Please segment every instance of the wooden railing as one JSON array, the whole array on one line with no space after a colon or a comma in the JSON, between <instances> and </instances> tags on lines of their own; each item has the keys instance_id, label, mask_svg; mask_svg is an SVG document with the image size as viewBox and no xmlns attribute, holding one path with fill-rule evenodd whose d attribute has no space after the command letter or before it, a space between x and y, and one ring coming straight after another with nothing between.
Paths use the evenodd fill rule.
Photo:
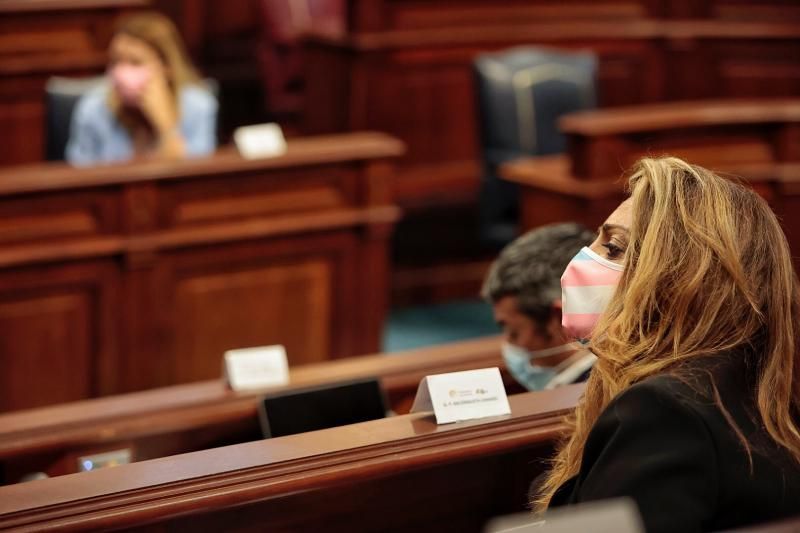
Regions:
<instances>
[{"instance_id":1,"label":"wooden railing","mask_svg":"<svg viewBox=\"0 0 800 533\"><path fill-rule=\"evenodd\" d=\"M237 393L232 391L219 379L11 413L0 415L0 469L5 483L14 483L35 471L54 476L77 472L79 457L117 450L126 450L135 462L261 439L257 413L257 403L263 394L368 378L378 378L393 411L402 415L408 412L419 382L426 375L480 368L503 366L500 350L500 337L490 337L396 354L380 354L294 367L290 368L290 383L286 386ZM512 392L524 390L505 373L506 389Z\"/></svg>"},{"instance_id":2,"label":"wooden railing","mask_svg":"<svg viewBox=\"0 0 800 533\"><path fill-rule=\"evenodd\" d=\"M134 530L273 531L325 530L330 531L478 531L489 517L524 509L528 485L542 469L542 460L551 454L553 443L563 432L563 416L573 409L583 389L582 384L551 391L512 396L510 416L437 426L431 414L404 415L381 420L54 478L0 488L0 528L40 531L118 529Z\"/></svg>"}]
</instances>

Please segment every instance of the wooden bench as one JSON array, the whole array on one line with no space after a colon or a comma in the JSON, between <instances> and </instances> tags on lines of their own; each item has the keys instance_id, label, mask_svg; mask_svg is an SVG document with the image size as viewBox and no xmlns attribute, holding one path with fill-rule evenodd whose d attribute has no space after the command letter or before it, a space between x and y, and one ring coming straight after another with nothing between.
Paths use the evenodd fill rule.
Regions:
<instances>
[{"instance_id":1,"label":"wooden bench","mask_svg":"<svg viewBox=\"0 0 800 533\"><path fill-rule=\"evenodd\" d=\"M228 390L220 379L158 389L0 415L0 472L5 483L14 483L31 472L44 472L51 476L78 472L78 457L122 449L129 451L134 461L139 461L261 439L261 434L257 417L257 401L263 393L302 388L372 377L379 378L391 408L398 413L408 413L419 382L425 375L496 366L503 368L499 337L490 337L389 355L381 354L292 367L288 386L243 393ZM505 373L506 389L511 392L524 390Z\"/></svg>"},{"instance_id":2,"label":"wooden bench","mask_svg":"<svg viewBox=\"0 0 800 533\"><path fill-rule=\"evenodd\" d=\"M437 426L431 414L406 415L337 428L249 443L5 487L0 487L0 528L17 528L22 531L43 531L116 529L158 531L192 530L215 531L478 531L490 516L523 510L529 483L542 469L541 459L551 454L553 443L563 432L563 416L573 409L583 389L582 384L549 391L511 396L511 416Z\"/></svg>"},{"instance_id":3,"label":"wooden bench","mask_svg":"<svg viewBox=\"0 0 800 533\"><path fill-rule=\"evenodd\" d=\"M221 354L227 349L270 344L285 344L290 362L295 365L379 351L388 298L389 246L393 228L400 215L389 194L393 158L403 153L403 143L381 133L353 133L292 140L284 156L246 161L230 147L210 157L171 162L153 160L80 169L61 164L44 164L0 169L0 331L3 371L0 381L0 411L27 408L213 378L219 375Z\"/></svg>"}]
</instances>

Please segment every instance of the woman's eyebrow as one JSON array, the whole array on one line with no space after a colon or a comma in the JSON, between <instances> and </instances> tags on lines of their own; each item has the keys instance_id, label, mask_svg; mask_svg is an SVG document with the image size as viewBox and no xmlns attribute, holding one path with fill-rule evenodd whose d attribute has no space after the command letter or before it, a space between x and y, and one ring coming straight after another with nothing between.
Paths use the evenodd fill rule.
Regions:
<instances>
[{"instance_id":1,"label":"woman's eyebrow","mask_svg":"<svg viewBox=\"0 0 800 533\"><path fill-rule=\"evenodd\" d=\"M627 233L629 233L629 229L625 226L617 224L607 223L602 224L602 229L606 232L610 232L614 230L621 231Z\"/></svg>"}]
</instances>

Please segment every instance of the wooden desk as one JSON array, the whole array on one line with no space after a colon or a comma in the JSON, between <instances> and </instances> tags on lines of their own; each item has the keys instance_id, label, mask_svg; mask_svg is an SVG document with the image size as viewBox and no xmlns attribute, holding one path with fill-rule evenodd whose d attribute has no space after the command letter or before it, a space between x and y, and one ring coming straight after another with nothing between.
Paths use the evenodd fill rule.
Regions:
<instances>
[{"instance_id":1,"label":"wooden desk","mask_svg":"<svg viewBox=\"0 0 800 533\"><path fill-rule=\"evenodd\" d=\"M390 197L391 159L403 153L403 143L377 132L293 140L284 156L248 162L229 149L209 158L171 162L152 161L79 170L60 164L10 168L0 171L0 349L4 369L0 382L0 410L19 409L212 378L220 375L221 355L226 349L276 343L286 345L291 365L378 351L387 299L388 245L393 226L400 214Z\"/></svg>"},{"instance_id":2,"label":"wooden desk","mask_svg":"<svg viewBox=\"0 0 800 533\"><path fill-rule=\"evenodd\" d=\"M578 179L593 180L614 180L640 158L652 154L668 153L709 168L735 169L757 164L800 162L800 99L740 99L736 100L707 100L636 106L573 113L562 118L558 125L567 138L567 155L572 175Z\"/></svg>"},{"instance_id":3,"label":"wooden desk","mask_svg":"<svg viewBox=\"0 0 800 533\"><path fill-rule=\"evenodd\" d=\"M560 126L567 136L569 149L565 156L521 160L504 165L502 172L504 178L521 185L521 226L527 229L554 222L574 220L596 228L625 196L623 175L638 159L645 156L674 155L696 164L745 178L752 187L766 198L781 218L793 250L800 250L800 215L795 214L800 206L797 185L800 173L800 100L733 100L729 101L700 101L624 107L571 114L561 119Z\"/></svg>"},{"instance_id":4,"label":"wooden desk","mask_svg":"<svg viewBox=\"0 0 800 533\"><path fill-rule=\"evenodd\" d=\"M590 228L597 228L625 197L625 182L621 179L611 181L601 180L591 181L577 179L570 171L570 160L562 155L532 159L524 159L504 165L501 171L502 177L519 185L520 229L523 231L552 223L571 221L579 222Z\"/></svg>"},{"instance_id":5,"label":"wooden desk","mask_svg":"<svg viewBox=\"0 0 800 533\"><path fill-rule=\"evenodd\" d=\"M309 433L200 452L0 488L0 528L12 527L40 531L87 529L242 531L478 531L490 516L523 509L529 483L542 468L540 460L551 453L553 441L563 432L562 417L574 407L584 387L577 385L551 391L511 396L511 416L438 426L429 414L407 415Z\"/></svg>"},{"instance_id":6,"label":"wooden desk","mask_svg":"<svg viewBox=\"0 0 800 533\"><path fill-rule=\"evenodd\" d=\"M299 366L290 369L290 385L245 393L236 393L227 389L220 379L10 413L0 416L0 477L6 483L14 483L30 472L44 472L51 476L77 472L77 457L128 448L135 462L221 446L259 440L261 436L257 415L257 403L262 393L289 390L372 377L378 377L394 412L404 414L408 412L420 381L426 375L489 367L503 367L499 336L481 339L422 349L400 354L381 354ZM524 390L504 372L507 391L520 393Z\"/></svg>"}]
</instances>

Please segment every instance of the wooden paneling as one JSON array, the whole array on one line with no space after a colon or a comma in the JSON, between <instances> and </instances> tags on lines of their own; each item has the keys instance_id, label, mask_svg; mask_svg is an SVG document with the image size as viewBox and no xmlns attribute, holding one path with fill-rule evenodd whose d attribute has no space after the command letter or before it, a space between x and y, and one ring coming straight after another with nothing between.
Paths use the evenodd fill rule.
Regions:
<instances>
[{"instance_id":1,"label":"wooden paneling","mask_svg":"<svg viewBox=\"0 0 800 533\"><path fill-rule=\"evenodd\" d=\"M584 387L578 385L545 392L523 394L509 397L512 415L438 426L430 413L420 413L128 465L0 488L0 527L19 527L31 530L90 529L242 531L354 531L480 531L488 517L524 509L528 485L542 469L542 459L551 453L553 442L564 431L563 416L573 409Z\"/></svg>"},{"instance_id":2,"label":"wooden paneling","mask_svg":"<svg viewBox=\"0 0 800 533\"><path fill-rule=\"evenodd\" d=\"M727 42L705 43L700 44L712 58L717 73L713 80L718 83L717 90L722 89L722 96L736 98L756 96L771 97L795 96L800 94L800 42L795 39L758 39L748 43ZM711 97L716 96L713 91Z\"/></svg>"},{"instance_id":3,"label":"wooden paneling","mask_svg":"<svg viewBox=\"0 0 800 533\"><path fill-rule=\"evenodd\" d=\"M410 531L451 532L479 532L488 519L499 514L525 511L526 484L543 470L544 459L552 453L552 440L509 452L471 457L429 465L425 468L398 468L385 477L360 479L347 484L312 486L287 498L278 497L237 507L236 512L209 512L181 517L171 517L156 524L157 531L169 531L177 529L215 531L262 531L265 526L271 531L291 532L298 531L337 531L342 532L363 531L400 533Z\"/></svg>"},{"instance_id":4,"label":"wooden paneling","mask_svg":"<svg viewBox=\"0 0 800 533\"><path fill-rule=\"evenodd\" d=\"M350 206L357 204L357 176L353 169L343 165L331 165L321 168L287 169L286 177L283 181L264 180L258 175L243 176L234 183L225 178L209 179L202 190L192 183L180 182L171 183L164 189L159 206L159 225L170 227L190 226L214 220L241 220L260 216L277 215L287 212L317 212Z\"/></svg>"},{"instance_id":5,"label":"wooden paneling","mask_svg":"<svg viewBox=\"0 0 800 533\"><path fill-rule=\"evenodd\" d=\"M773 0L766 2L762 2L751 0L705 0L696 4L706 4L706 11L710 17L719 19L756 21L800 21L800 6L793 0Z\"/></svg>"},{"instance_id":6,"label":"wooden paneling","mask_svg":"<svg viewBox=\"0 0 800 533\"><path fill-rule=\"evenodd\" d=\"M92 321L93 307L88 294L78 292L66 292L62 294L50 294L0 302L0 336L3 340L0 353L16 356L3 358L4 378L1 387L3 404L13 409L22 397L32 397L40 404L68 401L89 396L92 392L93 356L90 326ZM15 333L23 330L29 333L23 336ZM22 358L19 354L31 354ZM25 407L37 405L31 402ZM65 381L64 376L73 376Z\"/></svg>"},{"instance_id":7,"label":"wooden paneling","mask_svg":"<svg viewBox=\"0 0 800 533\"><path fill-rule=\"evenodd\" d=\"M0 230L0 302L2 331L9 335L2 353L16 373L7 375L13 381L29 361L52 361L53 368L71 368L72 382L57 388L58 372L41 380L41 389L24 385L38 378L31 374L18 386L4 390L0 409L20 408L218 377L224 350L264 344L285 344L292 365L377 351L388 299L388 245L399 211L392 205L388 183L393 178L390 159L402 153L402 144L384 135L364 133L292 141L285 156L248 162L229 149L211 158L173 162L145 161L124 165L77 169L57 164L10 168L0 174Z\"/></svg>"},{"instance_id":8,"label":"wooden paneling","mask_svg":"<svg viewBox=\"0 0 800 533\"><path fill-rule=\"evenodd\" d=\"M0 405L9 410L77 400L99 394L104 375L115 361L116 353L113 324L108 315L117 304L117 281L112 264L91 262L85 264L41 267L17 271L0 271L0 360L4 369L0 386Z\"/></svg>"},{"instance_id":9,"label":"wooden paneling","mask_svg":"<svg viewBox=\"0 0 800 533\"><path fill-rule=\"evenodd\" d=\"M363 115L354 119L360 123L373 123L379 131L394 130L397 135L409 140L406 164L410 167L419 164L441 162L446 152L448 161L456 162L473 160L478 150L477 137L468 134L476 131L476 118L474 114L463 112L475 105L471 87L471 72L453 64L453 57L406 58L401 52L387 60L398 65L396 69L371 72L366 83L368 97L363 110ZM395 193L409 191L409 187L400 189L400 181L404 177L399 177ZM385 105L386 102L413 102L413 105ZM414 187L414 195L419 196L421 189Z\"/></svg>"},{"instance_id":10,"label":"wooden paneling","mask_svg":"<svg viewBox=\"0 0 800 533\"><path fill-rule=\"evenodd\" d=\"M350 1L352 31L357 32L369 32L393 28L405 30L409 29L475 26L495 24L531 24L545 20L551 22L567 20L630 19L639 19L647 16L647 3L639 0L567 0L555 4L547 0L506 0L495 2L487 2L483 0L465 0L458 2L432 2L421 0L376 0L368 2Z\"/></svg>"},{"instance_id":11,"label":"wooden paneling","mask_svg":"<svg viewBox=\"0 0 800 533\"><path fill-rule=\"evenodd\" d=\"M233 2L220 2L216 0L150 0L153 7L167 14L176 24L184 39L192 59L204 75L215 80L219 87L220 104L218 118L218 130L222 144L229 141L233 131L237 126L264 122L273 119L265 108L263 82L257 57L257 49L263 38L262 18L259 3L263 0L237 0Z\"/></svg>"},{"instance_id":12,"label":"wooden paneling","mask_svg":"<svg viewBox=\"0 0 800 533\"><path fill-rule=\"evenodd\" d=\"M285 345L293 364L325 360L332 351L330 329L331 325L332 265L323 258L315 260L298 258L283 265L269 265L270 257L264 257L262 266L252 259L236 264L228 250L220 256L225 261L204 265L195 258L191 261L194 272L175 282L175 345L179 366L176 370L177 381L189 381L201 379L217 372L218 362L214 356L233 346L245 347L280 344L282 339L290 340Z\"/></svg>"},{"instance_id":13,"label":"wooden paneling","mask_svg":"<svg viewBox=\"0 0 800 533\"><path fill-rule=\"evenodd\" d=\"M41 103L35 102L7 101L4 94L0 102L0 125L5 131L14 132L14 135L7 136L7 140L0 145L0 161L4 164L10 164L22 162L38 161L43 159L43 148L45 140L44 127L44 111ZM36 89L36 93L43 94L43 82Z\"/></svg>"},{"instance_id":14,"label":"wooden paneling","mask_svg":"<svg viewBox=\"0 0 800 533\"><path fill-rule=\"evenodd\" d=\"M664 74L660 66L661 52L656 44L650 42L620 41L619 42L595 43L587 42L573 46L578 49L584 48L591 49L597 54L599 67L597 77L598 101L599 107L611 107L656 101L663 98Z\"/></svg>"}]
</instances>

